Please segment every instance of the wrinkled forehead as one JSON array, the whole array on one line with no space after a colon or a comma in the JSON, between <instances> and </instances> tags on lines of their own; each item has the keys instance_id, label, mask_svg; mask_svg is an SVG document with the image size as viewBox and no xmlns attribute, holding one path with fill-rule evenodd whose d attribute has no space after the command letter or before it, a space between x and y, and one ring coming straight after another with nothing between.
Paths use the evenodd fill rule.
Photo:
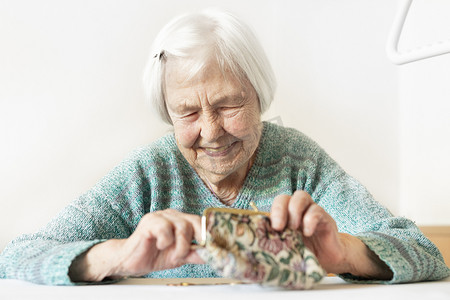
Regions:
<instances>
[{"instance_id":1,"label":"wrinkled forehead","mask_svg":"<svg viewBox=\"0 0 450 300\"><path fill-rule=\"evenodd\" d=\"M165 99L167 107L172 111L182 112L191 110L202 102L201 99L206 100L211 105L231 105L232 102L240 102L257 94L248 80L241 82L229 69L221 70L217 63L213 61L207 64L194 76L188 80L187 79L190 69L186 70L185 66L182 61L168 63L166 68L165 93Z\"/></svg>"},{"instance_id":2,"label":"wrinkled forehead","mask_svg":"<svg viewBox=\"0 0 450 300\"><path fill-rule=\"evenodd\" d=\"M212 79L219 80L219 79L225 82L239 82L244 88L248 83L247 78L239 68L222 63L212 55L208 59L190 58L181 58L168 56L165 62L164 71L164 80L163 78L165 89L168 83L171 85L175 84L179 86L198 84Z\"/></svg>"}]
</instances>

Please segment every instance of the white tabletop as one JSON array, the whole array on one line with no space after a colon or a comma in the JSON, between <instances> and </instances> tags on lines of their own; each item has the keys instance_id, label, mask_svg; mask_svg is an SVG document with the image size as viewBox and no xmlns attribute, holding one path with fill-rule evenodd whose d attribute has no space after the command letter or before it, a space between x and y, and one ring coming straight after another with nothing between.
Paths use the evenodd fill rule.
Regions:
<instances>
[{"instance_id":1,"label":"white tabletop","mask_svg":"<svg viewBox=\"0 0 450 300\"><path fill-rule=\"evenodd\" d=\"M438 299L450 299L450 277L442 281L407 284L386 285L374 284L349 284L337 277L327 277L312 290L300 291L293 291L264 287L253 284L219 284L213 281L205 281L206 284L176 285L172 284L191 282L187 279L162 280L148 279L128 279L116 284L81 286L44 286L16 280L0 280L0 300L15 299L119 299L123 300L134 299L158 300L163 299L198 300L202 299L215 300L225 299L230 300L244 299L249 300L254 299L261 300L268 299L272 300L307 299L319 300L324 299L330 300L341 299L383 300L394 299L402 300L407 299L433 300Z\"/></svg>"}]
</instances>

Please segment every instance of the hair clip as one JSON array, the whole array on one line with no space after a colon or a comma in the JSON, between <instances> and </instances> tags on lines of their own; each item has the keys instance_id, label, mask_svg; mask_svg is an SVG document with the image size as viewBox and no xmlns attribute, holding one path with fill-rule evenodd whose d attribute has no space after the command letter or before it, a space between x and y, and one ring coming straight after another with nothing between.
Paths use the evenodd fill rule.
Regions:
<instances>
[{"instance_id":1,"label":"hair clip","mask_svg":"<svg viewBox=\"0 0 450 300\"><path fill-rule=\"evenodd\" d=\"M164 59L165 52L164 54L164 50L162 50L162 51L156 54L155 54L153 58L158 58L160 61L163 57Z\"/></svg>"}]
</instances>

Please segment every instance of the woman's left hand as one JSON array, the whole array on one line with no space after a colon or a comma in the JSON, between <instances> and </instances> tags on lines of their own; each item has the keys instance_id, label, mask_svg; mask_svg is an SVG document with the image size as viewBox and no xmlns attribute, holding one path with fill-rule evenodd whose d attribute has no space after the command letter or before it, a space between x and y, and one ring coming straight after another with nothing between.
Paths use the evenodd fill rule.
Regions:
<instances>
[{"instance_id":1,"label":"woman's left hand","mask_svg":"<svg viewBox=\"0 0 450 300\"><path fill-rule=\"evenodd\" d=\"M280 195L275 198L272 207L270 216L272 227L276 230L282 230L286 227L302 232L305 245L315 254L323 268L328 272L338 274L347 273L368 278L387 279L392 277L392 273L388 267L359 239L351 235L339 232L335 221L324 209L315 203L307 192L298 190L292 196L286 195Z\"/></svg>"}]
</instances>

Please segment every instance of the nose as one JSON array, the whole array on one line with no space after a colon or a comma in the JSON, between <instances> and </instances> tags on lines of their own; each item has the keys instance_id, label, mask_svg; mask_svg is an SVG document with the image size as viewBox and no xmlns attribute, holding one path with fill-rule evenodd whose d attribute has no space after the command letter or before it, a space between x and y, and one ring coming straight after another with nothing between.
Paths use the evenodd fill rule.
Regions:
<instances>
[{"instance_id":1,"label":"nose","mask_svg":"<svg viewBox=\"0 0 450 300\"><path fill-rule=\"evenodd\" d=\"M203 138L205 142L212 142L216 141L219 137L223 135L224 132L222 118L217 114L213 112L208 112L210 113L203 114L202 117L201 130L200 134L202 138Z\"/></svg>"}]
</instances>

